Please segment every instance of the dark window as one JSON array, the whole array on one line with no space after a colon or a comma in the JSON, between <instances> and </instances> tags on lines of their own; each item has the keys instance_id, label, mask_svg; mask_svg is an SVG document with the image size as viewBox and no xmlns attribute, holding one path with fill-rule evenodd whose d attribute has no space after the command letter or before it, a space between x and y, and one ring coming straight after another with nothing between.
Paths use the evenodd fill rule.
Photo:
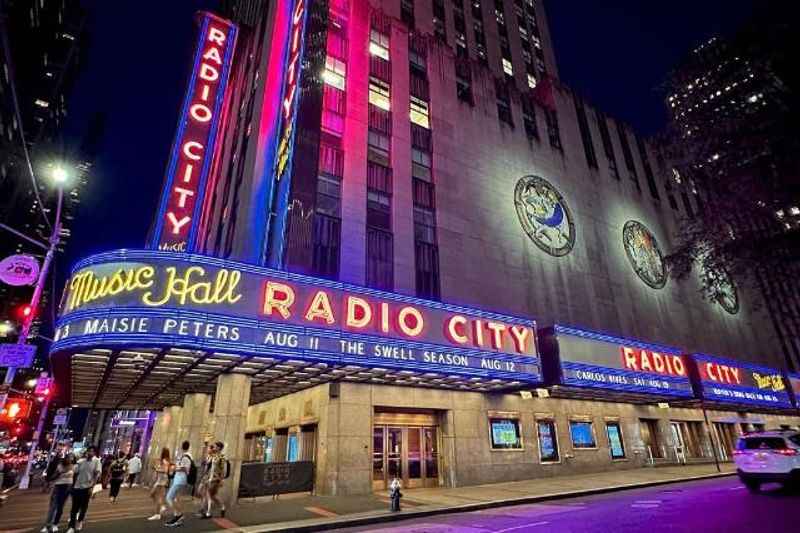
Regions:
<instances>
[{"instance_id":1,"label":"dark window","mask_svg":"<svg viewBox=\"0 0 800 533\"><path fill-rule=\"evenodd\" d=\"M341 184L340 179L334 176L329 176L321 173L318 178L317 195L316 208L317 212L333 217L341 217Z\"/></svg>"},{"instance_id":2,"label":"dark window","mask_svg":"<svg viewBox=\"0 0 800 533\"><path fill-rule=\"evenodd\" d=\"M619 176L616 159L606 117L601 111L596 111L596 118L599 130L601 135L601 139L606 157L608 161L610 173L615 179L619 180Z\"/></svg>"},{"instance_id":3,"label":"dark window","mask_svg":"<svg viewBox=\"0 0 800 533\"><path fill-rule=\"evenodd\" d=\"M560 131L558 122L557 111L545 107L545 116L548 135L551 146L559 150L563 150L561 142Z\"/></svg>"},{"instance_id":4,"label":"dark window","mask_svg":"<svg viewBox=\"0 0 800 533\"><path fill-rule=\"evenodd\" d=\"M393 237L391 233L371 227L367 229L367 243L366 282L367 286L378 289L389 291L393 289Z\"/></svg>"},{"instance_id":5,"label":"dark window","mask_svg":"<svg viewBox=\"0 0 800 533\"><path fill-rule=\"evenodd\" d=\"M681 191L681 196L682 202L684 206L684 209L689 217L689 218L693 219L695 215L693 207L690 200L689 196L686 191Z\"/></svg>"},{"instance_id":6,"label":"dark window","mask_svg":"<svg viewBox=\"0 0 800 533\"><path fill-rule=\"evenodd\" d=\"M592 138L583 102L576 96L574 100L578 121L580 133L582 138L585 155L589 167L596 169L598 168L598 164Z\"/></svg>"},{"instance_id":7,"label":"dark window","mask_svg":"<svg viewBox=\"0 0 800 533\"><path fill-rule=\"evenodd\" d=\"M523 94L522 99L523 123L526 135L530 139L534 139L539 140L539 134L536 121L535 104L529 96Z\"/></svg>"},{"instance_id":8,"label":"dark window","mask_svg":"<svg viewBox=\"0 0 800 533\"><path fill-rule=\"evenodd\" d=\"M315 274L321 277L332 279L338 279L339 273L339 262L341 227L340 219L317 213L314 218L313 237L313 248L312 267Z\"/></svg>"},{"instance_id":9,"label":"dark window","mask_svg":"<svg viewBox=\"0 0 800 533\"><path fill-rule=\"evenodd\" d=\"M391 125L392 127L391 113L374 105L370 104L368 107L368 118L370 130L379 133L386 135L391 135L392 130Z\"/></svg>"},{"instance_id":10,"label":"dark window","mask_svg":"<svg viewBox=\"0 0 800 533\"><path fill-rule=\"evenodd\" d=\"M320 172L341 178L343 175L343 152L335 147L322 143L320 147L319 166Z\"/></svg>"},{"instance_id":11,"label":"dark window","mask_svg":"<svg viewBox=\"0 0 800 533\"><path fill-rule=\"evenodd\" d=\"M415 242L416 271L416 291L418 297L434 300L440 300L439 274L438 247L434 245L422 242Z\"/></svg>"},{"instance_id":12,"label":"dark window","mask_svg":"<svg viewBox=\"0 0 800 533\"><path fill-rule=\"evenodd\" d=\"M401 19L408 27L413 29L415 24L414 15L414 0L401 0Z\"/></svg>"},{"instance_id":13,"label":"dark window","mask_svg":"<svg viewBox=\"0 0 800 533\"><path fill-rule=\"evenodd\" d=\"M626 167L630 174L631 179L634 183L637 191L641 192L641 188L639 182L634 161L627 134L623 125L617 122L617 128Z\"/></svg>"},{"instance_id":14,"label":"dark window","mask_svg":"<svg viewBox=\"0 0 800 533\"><path fill-rule=\"evenodd\" d=\"M413 202L415 206L418 206L432 210L435 209L435 189L432 183L417 178L413 178Z\"/></svg>"},{"instance_id":15,"label":"dark window","mask_svg":"<svg viewBox=\"0 0 800 533\"><path fill-rule=\"evenodd\" d=\"M471 70L468 58L464 58L458 57L455 63L456 81L457 95L460 100L469 103L470 105L474 105L472 90Z\"/></svg>"},{"instance_id":16,"label":"dark window","mask_svg":"<svg viewBox=\"0 0 800 533\"><path fill-rule=\"evenodd\" d=\"M737 449L742 450L763 450L761 449L771 450L784 449L788 447L785 441L782 437L749 437L740 439L737 444Z\"/></svg>"},{"instance_id":17,"label":"dark window","mask_svg":"<svg viewBox=\"0 0 800 533\"><path fill-rule=\"evenodd\" d=\"M367 188L367 225L374 228L391 231L391 197L388 193L374 189Z\"/></svg>"},{"instance_id":18,"label":"dark window","mask_svg":"<svg viewBox=\"0 0 800 533\"><path fill-rule=\"evenodd\" d=\"M660 200L660 196L647 152L646 146L643 140L637 136L636 141L638 150L648 185L649 191L653 199Z\"/></svg>"}]
</instances>

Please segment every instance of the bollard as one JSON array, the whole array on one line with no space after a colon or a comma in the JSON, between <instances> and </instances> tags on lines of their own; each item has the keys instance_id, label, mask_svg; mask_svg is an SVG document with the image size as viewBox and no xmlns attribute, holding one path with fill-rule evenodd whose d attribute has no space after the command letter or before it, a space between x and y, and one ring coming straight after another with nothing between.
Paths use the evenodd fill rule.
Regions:
<instances>
[{"instance_id":1,"label":"bollard","mask_svg":"<svg viewBox=\"0 0 800 533\"><path fill-rule=\"evenodd\" d=\"M397 512L401 511L400 501L402 497L401 488L401 483L398 478L394 478L390 486L390 508L391 512Z\"/></svg>"}]
</instances>

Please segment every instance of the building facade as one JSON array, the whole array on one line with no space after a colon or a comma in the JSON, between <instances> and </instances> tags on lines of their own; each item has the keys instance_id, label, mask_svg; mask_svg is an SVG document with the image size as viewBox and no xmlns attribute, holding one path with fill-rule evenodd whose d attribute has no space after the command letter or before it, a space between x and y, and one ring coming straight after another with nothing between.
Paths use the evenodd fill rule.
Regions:
<instances>
[{"instance_id":1,"label":"building facade","mask_svg":"<svg viewBox=\"0 0 800 533\"><path fill-rule=\"evenodd\" d=\"M228 498L250 488L247 473L258 463L312 463L316 489L325 495L382 491L395 476L407 487L455 486L653 465L729 460L738 433L798 423L782 361L756 298L728 284L713 302L702 300L696 283L670 281L663 261L677 222L696 201L676 185L649 142L560 83L541 1L287 1L227 3L227 19L203 14L196 61L149 250L108 252L79 262L65 291L53 354L77 404L110 409L162 408L153 431L151 456L188 438L195 450L208 440L223 440L236 469Z\"/></svg>"}]
</instances>

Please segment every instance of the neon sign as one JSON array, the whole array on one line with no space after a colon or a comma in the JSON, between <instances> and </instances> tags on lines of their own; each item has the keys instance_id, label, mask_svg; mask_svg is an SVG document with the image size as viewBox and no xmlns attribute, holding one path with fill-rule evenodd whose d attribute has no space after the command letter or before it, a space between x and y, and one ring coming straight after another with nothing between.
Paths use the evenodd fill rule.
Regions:
<instances>
[{"instance_id":1,"label":"neon sign","mask_svg":"<svg viewBox=\"0 0 800 533\"><path fill-rule=\"evenodd\" d=\"M216 136L238 28L230 22L203 11L200 33L194 61L194 67L180 116L178 130L168 166L158 216L150 246L158 249L184 252L193 250L202 209L210 165L214 156Z\"/></svg>"},{"instance_id":2,"label":"neon sign","mask_svg":"<svg viewBox=\"0 0 800 533\"><path fill-rule=\"evenodd\" d=\"M294 129L296 113L298 102L298 88L300 75L302 68L303 35L306 15L306 0L297 0L291 15L291 28L288 53L288 57L281 104L280 127L281 134L276 158L275 175L276 180L280 180L287 168L294 138Z\"/></svg>"},{"instance_id":3,"label":"neon sign","mask_svg":"<svg viewBox=\"0 0 800 533\"><path fill-rule=\"evenodd\" d=\"M169 252L124 250L93 257L79 264L69 279L63 297L54 350L95 345L166 345L249 354L268 353L272 356L402 369L460 373L472 376L488 376L528 383L541 382L534 321L412 298L210 257Z\"/></svg>"},{"instance_id":4,"label":"neon sign","mask_svg":"<svg viewBox=\"0 0 800 533\"><path fill-rule=\"evenodd\" d=\"M693 393L684 358L679 349L620 338L571 327L557 325L543 331L543 347L545 368L548 380L560 384L584 388L614 390L620 392L666 396L691 397Z\"/></svg>"},{"instance_id":5,"label":"neon sign","mask_svg":"<svg viewBox=\"0 0 800 533\"><path fill-rule=\"evenodd\" d=\"M692 354L692 359L697 369L698 384L697 382L698 393L705 399L727 403L751 404L766 407L785 408L791 406L791 399L782 373L777 370L740 361L731 360L705 354Z\"/></svg>"}]
</instances>

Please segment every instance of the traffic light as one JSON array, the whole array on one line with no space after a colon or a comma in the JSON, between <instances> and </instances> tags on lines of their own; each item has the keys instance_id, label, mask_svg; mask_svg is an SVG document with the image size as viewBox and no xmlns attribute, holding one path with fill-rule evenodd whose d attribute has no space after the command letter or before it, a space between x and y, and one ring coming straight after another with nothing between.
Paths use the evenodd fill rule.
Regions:
<instances>
[{"instance_id":1,"label":"traffic light","mask_svg":"<svg viewBox=\"0 0 800 533\"><path fill-rule=\"evenodd\" d=\"M4 407L0 412L0 418L9 421L27 419L30 415L32 406L31 400L15 398L15 399L8 399Z\"/></svg>"},{"instance_id":2,"label":"traffic light","mask_svg":"<svg viewBox=\"0 0 800 533\"><path fill-rule=\"evenodd\" d=\"M28 319L33 313L33 307L29 304L23 304L17 308L16 312L18 319L23 321Z\"/></svg>"}]
</instances>

